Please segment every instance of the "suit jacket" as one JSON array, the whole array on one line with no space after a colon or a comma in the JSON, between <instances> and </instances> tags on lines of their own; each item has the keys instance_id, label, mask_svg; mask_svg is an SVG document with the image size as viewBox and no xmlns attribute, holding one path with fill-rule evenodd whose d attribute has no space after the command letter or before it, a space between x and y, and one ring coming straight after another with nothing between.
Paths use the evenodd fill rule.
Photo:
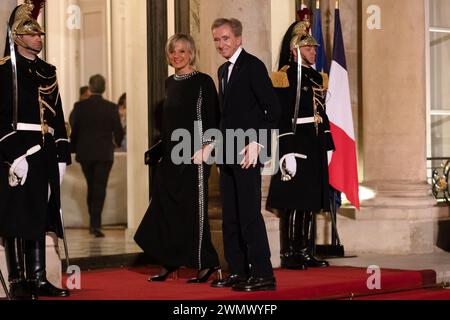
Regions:
<instances>
[{"instance_id":1,"label":"suit jacket","mask_svg":"<svg viewBox=\"0 0 450 320\"><path fill-rule=\"evenodd\" d=\"M263 62L256 57L243 50L239 56L234 66L227 86L225 92L223 92L222 81L227 65L223 64L218 70L221 117L220 127L226 143L226 136L225 131L228 129L242 129L245 131L249 129L255 129L258 131L262 129L276 129L281 112L281 109L266 68ZM267 154L270 154L270 133L268 133L267 141L263 141L258 133L257 142L267 148ZM242 150L234 150L239 153Z\"/></svg>"},{"instance_id":2,"label":"suit jacket","mask_svg":"<svg viewBox=\"0 0 450 320\"><path fill-rule=\"evenodd\" d=\"M114 148L121 145L124 134L121 124L117 105L102 98L102 95L92 95L90 98L76 103L70 117L70 123L72 128L71 141L73 149L76 153L76 159L78 162L89 161L113 161L114 157Z\"/></svg>"}]
</instances>

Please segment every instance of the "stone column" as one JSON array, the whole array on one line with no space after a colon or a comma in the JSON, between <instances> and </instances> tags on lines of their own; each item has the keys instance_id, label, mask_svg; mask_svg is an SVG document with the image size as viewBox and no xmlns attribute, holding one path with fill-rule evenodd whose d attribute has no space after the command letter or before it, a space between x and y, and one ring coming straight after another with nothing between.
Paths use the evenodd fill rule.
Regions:
<instances>
[{"instance_id":1,"label":"stone column","mask_svg":"<svg viewBox=\"0 0 450 320\"><path fill-rule=\"evenodd\" d=\"M197 21L192 22L197 30L199 30L200 36L196 36L197 43L200 54L200 60L199 67L201 71L211 75L217 82L217 69L225 60L216 53L212 37L210 27L215 19L221 17L229 18L233 17L239 19L243 24L244 29L243 34L243 46L247 51L256 55L265 63L268 70L271 70L272 53L271 50L271 0L265 0L258 1L250 0L231 0L227 1L221 0L200 1L196 0L191 0L191 10L199 10Z\"/></svg>"},{"instance_id":2,"label":"stone column","mask_svg":"<svg viewBox=\"0 0 450 320\"><path fill-rule=\"evenodd\" d=\"M0 25L0 56L3 57L3 53L4 47L6 40L6 35L7 31L6 24L13 10L17 4L17 0L2 0L2 2L0 5L0 21L4 21Z\"/></svg>"},{"instance_id":3,"label":"stone column","mask_svg":"<svg viewBox=\"0 0 450 320\"><path fill-rule=\"evenodd\" d=\"M78 5L78 0L48 0L46 7L46 16L53 18L48 18L45 27L46 35L44 39L47 57L47 61L57 67L58 81L60 93L62 101L65 118L68 120L71 111L75 102L78 101L78 92L80 80L79 65L80 67L79 50L80 43L78 39L80 32L77 25L73 25L67 21L73 22L78 14L76 11L67 12L70 5Z\"/></svg>"},{"instance_id":4,"label":"stone column","mask_svg":"<svg viewBox=\"0 0 450 320\"><path fill-rule=\"evenodd\" d=\"M426 253L433 251L435 241L434 236L439 215L426 180L426 104L425 49L427 44L425 40L425 0L362 0L362 7L362 87L363 165L364 185L375 192L375 197L362 203L362 209L341 220L339 224L343 241L349 251L401 254ZM377 6L381 11L381 29L370 30L366 23L370 15L366 13L369 6Z\"/></svg>"},{"instance_id":5,"label":"stone column","mask_svg":"<svg viewBox=\"0 0 450 320\"><path fill-rule=\"evenodd\" d=\"M147 208L149 201L148 168L144 165L144 161L143 157L148 148L148 123L147 108L148 104L147 79L147 20L146 13L147 0L130 0L124 2L125 14L127 18L125 23L126 27L126 58L124 62L126 65L126 81L127 103L130 107L127 110L127 125L128 145L127 154L128 202L128 226L130 230L130 234L134 234L134 230L139 224Z\"/></svg>"}]
</instances>

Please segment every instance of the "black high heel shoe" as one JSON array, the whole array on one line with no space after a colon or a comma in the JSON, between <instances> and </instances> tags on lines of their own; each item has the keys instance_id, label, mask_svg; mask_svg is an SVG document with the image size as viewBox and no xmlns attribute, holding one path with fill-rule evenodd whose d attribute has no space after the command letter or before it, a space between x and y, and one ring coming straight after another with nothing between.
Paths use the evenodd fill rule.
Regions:
<instances>
[{"instance_id":1,"label":"black high heel shoe","mask_svg":"<svg viewBox=\"0 0 450 320\"><path fill-rule=\"evenodd\" d=\"M220 281L222 278L222 272L220 267L213 267L211 268L205 269L199 270L199 271L196 278L193 278L187 281L187 283L204 283L208 281L211 275L217 272L217 276Z\"/></svg>"},{"instance_id":2,"label":"black high heel shoe","mask_svg":"<svg viewBox=\"0 0 450 320\"><path fill-rule=\"evenodd\" d=\"M172 267L164 266L161 271L159 275L153 276L148 279L149 282L162 282L166 280L169 274L175 272L174 277L174 279L176 279L178 270L179 267Z\"/></svg>"}]
</instances>

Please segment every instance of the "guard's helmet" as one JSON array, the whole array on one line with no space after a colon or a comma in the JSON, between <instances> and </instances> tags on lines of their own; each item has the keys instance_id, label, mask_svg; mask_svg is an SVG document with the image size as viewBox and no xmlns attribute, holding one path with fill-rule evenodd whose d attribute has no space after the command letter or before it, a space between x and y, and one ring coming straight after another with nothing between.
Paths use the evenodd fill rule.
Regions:
<instances>
[{"instance_id":1,"label":"guard's helmet","mask_svg":"<svg viewBox=\"0 0 450 320\"><path fill-rule=\"evenodd\" d=\"M290 48L292 49L298 47L298 48L308 46L319 46L319 45L315 39L309 34L311 24L310 21L309 16L306 15L303 20L297 23L293 29L291 42L290 44Z\"/></svg>"},{"instance_id":2,"label":"guard's helmet","mask_svg":"<svg viewBox=\"0 0 450 320\"><path fill-rule=\"evenodd\" d=\"M14 42L21 47L23 45L19 36L24 35L45 35L45 31L43 29L37 21L33 16L34 5L31 0L26 0L25 3L18 6L14 9L10 17L9 21L9 25L11 29ZM7 35L7 40L5 48L5 56L9 54L9 38Z\"/></svg>"},{"instance_id":3,"label":"guard's helmet","mask_svg":"<svg viewBox=\"0 0 450 320\"><path fill-rule=\"evenodd\" d=\"M311 35L307 33L302 33L304 34L298 34L294 35L291 41L291 48L294 48L299 47L299 48L307 46L319 46L319 45L315 39Z\"/></svg>"}]
</instances>

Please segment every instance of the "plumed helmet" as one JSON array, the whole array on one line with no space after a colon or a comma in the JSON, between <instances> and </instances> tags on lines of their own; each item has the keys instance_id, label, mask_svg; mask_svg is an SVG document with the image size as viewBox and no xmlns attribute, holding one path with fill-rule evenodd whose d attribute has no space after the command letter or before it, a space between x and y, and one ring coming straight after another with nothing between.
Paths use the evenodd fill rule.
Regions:
<instances>
[{"instance_id":1,"label":"plumed helmet","mask_svg":"<svg viewBox=\"0 0 450 320\"><path fill-rule=\"evenodd\" d=\"M317 42L310 34L310 29L311 25L309 15L305 15L302 21L298 22L293 28L292 37L290 45L291 49L296 47L315 46L320 46Z\"/></svg>"},{"instance_id":2,"label":"plumed helmet","mask_svg":"<svg viewBox=\"0 0 450 320\"><path fill-rule=\"evenodd\" d=\"M319 46L318 42L308 33L304 33L302 34L298 34L294 35L291 41L291 48L295 48L297 47L299 48L309 46Z\"/></svg>"},{"instance_id":3,"label":"plumed helmet","mask_svg":"<svg viewBox=\"0 0 450 320\"><path fill-rule=\"evenodd\" d=\"M11 29L14 42L18 45L23 45L19 36L22 35L37 35L35 34L45 35L45 32L36 19L42 6L44 5L45 1L39 0L34 0L38 5L37 7L34 5L32 0L26 0L25 3L18 6L14 9L9 19L8 25L9 25ZM9 36L7 36L4 55L6 56L10 54L9 51Z\"/></svg>"},{"instance_id":4,"label":"plumed helmet","mask_svg":"<svg viewBox=\"0 0 450 320\"><path fill-rule=\"evenodd\" d=\"M31 0L27 0L24 4L18 6L13 12L10 19L10 24L12 31L13 36L15 41L17 36L22 35L32 35L39 34L43 35L46 33L37 21L33 16L33 12L35 7Z\"/></svg>"}]
</instances>

